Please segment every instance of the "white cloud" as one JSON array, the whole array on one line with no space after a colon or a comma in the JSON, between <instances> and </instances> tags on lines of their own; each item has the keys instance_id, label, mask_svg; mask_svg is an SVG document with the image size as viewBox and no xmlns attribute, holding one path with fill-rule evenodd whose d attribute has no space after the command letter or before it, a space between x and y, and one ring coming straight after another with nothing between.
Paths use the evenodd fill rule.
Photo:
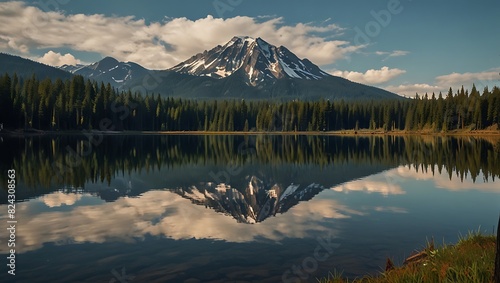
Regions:
<instances>
[{"instance_id":1,"label":"white cloud","mask_svg":"<svg viewBox=\"0 0 500 283\"><path fill-rule=\"evenodd\" d=\"M336 70L329 73L335 76L339 76L350 80L356 82L364 84L379 84L384 83L393 79L407 72L398 68L390 69L387 65L378 70L372 69L368 70L364 73L357 72L353 71L342 71Z\"/></svg>"},{"instance_id":2,"label":"white cloud","mask_svg":"<svg viewBox=\"0 0 500 283\"><path fill-rule=\"evenodd\" d=\"M456 89L462 85L468 88L472 86L472 84L476 84L476 88L477 87L493 82L498 82L500 79L500 68L496 68L481 72L471 73L473 72L459 73L454 73L446 75L439 76L435 79L439 85L447 86Z\"/></svg>"},{"instance_id":3,"label":"white cloud","mask_svg":"<svg viewBox=\"0 0 500 283\"><path fill-rule=\"evenodd\" d=\"M474 190L491 193L500 193L500 188L495 181L489 181L491 182L484 181L484 176L481 172L474 182L471 177L465 177L462 181L454 171L454 176L450 179L447 171L443 169L442 173L439 173L438 165L434 165L432 170L430 166L424 170L421 169L417 171L414 167L402 166L386 172L387 179L394 179L394 177L402 178L410 181L413 180L432 180L436 188L449 190L450 191L472 191Z\"/></svg>"},{"instance_id":4,"label":"white cloud","mask_svg":"<svg viewBox=\"0 0 500 283\"><path fill-rule=\"evenodd\" d=\"M150 68L161 69L171 67L195 54L225 43L235 35L246 35L263 38L272 44L285 46L302 58L306 57L315 63L321 65L330 64L363 47L355 46L346 41L334 40L327 40L319 36L320 33L339 34L344 30L336 24L317 26L309 24L284 25L282 18L260 19L240 16L226 19L215 18L210 16L196 20L184 18L166 19L162 22L147 23L131 16L125 17L110 17L103 15L65 14L61 12L45 12L35 7L28 6L22 2L6 2L0 4L0 50L28 54L34 49L67 47L76 50L100 53L104 56L111 56L122 61L133 61Z\"/></svg>"},{"instance_id":5,"label":"white cloud","mask_svg":"<svg viewBox=\"0 0 500 283\"><path fill-rule=\"evenodd\" d=\"M53 66L72 65L80 64L82 62L81 61L75 58L72 54L68 53L67 53L63 55L60 53L56 53L51 50L46 53L41 57L34 59L42 63Z\"/></svg>"},{"instance_id":6,"label":"white cloud","mask_svg":"<svg viewBox=\"0 0 500 283\"><path fill-rule=\"evenodd\" d=\"M370 176L357 180L348 182L330 189L336 192L349 193L353 192L376 193L386 196L399 195L405 195L406 191L402 188L411 187L406 184L412 183L416 180L421 181L432 181L436 189L443 189L451 191L477 191L500 194L500 189L497 183L493 181L485 181L484 175L480 172L475 181L469 176L462 179L455 175L450 179L448 172L444 170L440 173L437 165L428 167L423 169L420 166L418 170L412 166L403 165L396 168L386 171L382 173ZM376 206L373 210L381 212L407 213L406 209L402 207L384 206Z\"/></svg>"},{"instance_id":7,"label":"white cloud","mask_svg":"<svg viewBox=\"0 0 500 283\"><path fill-rule=\"evenodd\" d=\"M393 206L386 207L382 206L379 206L374 208L374 210L378 212L383 212L400 213L408 213L408 212L405 208L397 207L391 207Z\"/></svg>"},{"instance_id":8,"label":"white cloud","mask_svg":"<svg viewBox=\"0 0 500 283\"><path fill-rule=\"evenodd\" d=\"M75 204L75 202L81 199L81 195L77 194L67 194L60 192L56 192L51 194L45 195L42 197L42 201L49 207L59 207L63 205L71 206L71 205Z\"/></svg>"},{"instance_id":9,"label":"white cloud","mask_svg":"<svg viewBox=\"0 0 500 283\"><path fill-rule=\"evenodd\" d=\"M498 85L498 81L500 80L500 68L494 68L492 69L480 72L453 73L436 77L434 84L421 83L413 84L390 85L383 88L387 90L408 97L415 97L416 92L421 96L427 93L430 95L434 92L437 96L440 91L443 95L447 94L450 87L452 88L454 93L463 85L466 89L470 89L474 83L480 92L486 86L492 87L494 85Z\"/></svg>"},{"instance_id":10,"label":"white cloud","mask_svg":"<svg viewBox=\"0 0 500 283\"><path fill-rule=\"evenodd\" d=\"M387 90L403 96L410 97L415 97L416 92L417 94L418 92L419 96L423 95L427 92L430 96L433 92L437 95L441 90L445 96L446 92L446 88L444 88L440 86L431 85L427 84L402 84L397 86L391 85L383 88Z\"/></svg>"},{"instance_id":11,"label":"white cloud","mask_svg":"<svg viewBox=\"0 0 500 283\"><path fill-rule=\"evenodd\" d=\"M384 51L376 51L375 54L378 55L386 55L386 58L382 60L384 61L389 58L394 57L406 56L407 55L411 52L408 51L400 50L395 50L390 52Z\"/></svg>"},{"instance_id":12,"label":"white cloud","mask_svg":"<svg viewBox=\"0 0 500 283\"><path fill-rule=\"evenodd\" d=\"M348 182L339 186L330 189L337 192L342 192L347 193L356 191L359 192L373 193L377 193L381 194L385 196L392 195L402 195L406 193L399 185L384 181L377 181L372 179L366 178L368 179L364 179Z\"/></svg>"}]
</instances>

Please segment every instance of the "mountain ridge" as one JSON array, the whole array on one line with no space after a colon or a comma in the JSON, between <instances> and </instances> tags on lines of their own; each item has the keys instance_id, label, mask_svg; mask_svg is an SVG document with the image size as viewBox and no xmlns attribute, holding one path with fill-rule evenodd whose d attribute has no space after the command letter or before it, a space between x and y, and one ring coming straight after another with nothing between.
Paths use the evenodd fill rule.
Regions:
<instances>
[{"instance_id":1,"label":"mountain ridge","mask_svg":"<svg viewBox=\"0 0 500 283\"><path fill-rule=\"evenodd\" d=\"M331 75L321 69L306 58L300 59L284 46L274 46L259 37L255 38L247 36L234 36L226 43L194 55L182 62L166 70L149 70L133 62L119 62L113 58L107 57L96 63L80 68L75 68L74 74L79 74L88 78L105 80L120 90L127 90L138 91L142 93L159 93L165 97L177 97L189 99L254 99L291 100L295 99L306 100L329 99L333 100L388 99L403 99L398 95L376 87L361 84L339 77Z\"/></svg>"},{"instance_id":2,"label":"mountain ridge","mask_svg":"<svg viewBox=\"0 0 500 283\"><path fill-rule=\"evenodd\" d=\"M53 80L58 79L56 78L66 79L71 77L71 73L69 73L56 67L51 66L26 58L15 55L0 52L0 74L3 74L7 73L12 74L16 73L20 77L29 77L34 75L38 78L42 79L49 78Z\"/></svg>"},{"instance_id":3,"label":"mountain ridge","mask_svg":"<svg viewBox=\"0 0 500 283\"><path fill-rule=\"evenodd\" d=\"M21 70L26 77L36 63L41 77L54 73L50 78L55 79L56 77L69 78L73 75L81 75L88 79L106 83L119 90L146 94L159 94L164 97L191 99L211 99L302 100L317 100L321 99L342 100L405 99L398 95L382 89L350 81L346 79L328 74L306 58L300 59L284 46L274 46L259 37L235 36L225 44L197 54L169 69L163 70L149 70L134 62L121 62L111 57L106 57L97 62L87 65L66 65L56 68L30 61L26 61ZM7 72L19 71L15 64L1 64L0 71ZM16 60L3 60L0 56L0 62ZM21 61L26 59L19 57Z\"/></svg>"}]
</instances>

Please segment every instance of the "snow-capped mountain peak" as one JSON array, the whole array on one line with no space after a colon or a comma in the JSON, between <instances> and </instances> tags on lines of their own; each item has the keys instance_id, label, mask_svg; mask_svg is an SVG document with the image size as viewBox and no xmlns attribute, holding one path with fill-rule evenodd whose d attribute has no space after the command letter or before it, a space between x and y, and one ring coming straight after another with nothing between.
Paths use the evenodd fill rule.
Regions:
<instances>
[{"instance_id":1,"label":"snow-capped mountain peak","mask_svg":"<svg viewBox=\"0 0 500 283\"><path fill-rule=\"evenodd\" d=\"M99 61L88 65L79 65L75 66L65 65L60 68L71 73L84 76L91 79L110 82L112 86L120 88L125 83L133 78L138 77L138 78L143 77L147 74L148 70L137 64L132 62L121 62L111 57L106 57Z\"/></svg>"},{"instance_id":2,"label":"snow-capped mountain peak","mask_svg":"<svg viewBox=\"0 0 500 283\"><path fill-rule=\"evenodd\" d=\"M252 42L256 40L255 38L249 36L245 36L241 35L239 36L235 36L230 40L233 42L241 40L244 41Z\"/></svg>"},{"instance_id":3,"label":"snow-capped mountain peak","mask_svg":"<svg viewBox=\"0 0 500 283\"><path fill-rule=\"evenodd\" d=\"M318 80L330 76L306 59L301 60L286 48L282 46L277 47L260 38L254 38L246 36L235 36L223 46L217 46L212 49L196 55L186 61L174 66L171 70L181 73L191 74L197 76L206 76L219 79L227 77L239 71L243 73L249 84L256 85L266 81L287 78Z\"/></svg>"}]
</instances>

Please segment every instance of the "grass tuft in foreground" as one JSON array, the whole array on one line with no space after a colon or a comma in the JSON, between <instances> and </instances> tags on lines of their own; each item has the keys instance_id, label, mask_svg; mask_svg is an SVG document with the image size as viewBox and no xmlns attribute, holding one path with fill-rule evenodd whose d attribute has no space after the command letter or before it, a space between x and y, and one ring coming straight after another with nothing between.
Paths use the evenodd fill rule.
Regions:
<instances>
[{"instance_id":1,"label":"grass tuft in foreground","mask_svg":"<svg viewBox=\"0 0 500 283\"><path fill-rule=\"evenodd\" d=\"M433 243L428 243L426 248L420 253L418 259L407 263L401 267L396 267L377 276L366 276L362 278L350 280L342 278L342 274L337 272L331 273L328 278L324 278L317 281L323 283L398 283L409 282L416 283L420 282L424 283L433 282L468 283L484 283L493 282L496 241L496 236L485 236L478 232L474 232L465 237L461 237L459 241L456 245L445 245L436 249L433 247Z\"/></svg>"}]
</instances>

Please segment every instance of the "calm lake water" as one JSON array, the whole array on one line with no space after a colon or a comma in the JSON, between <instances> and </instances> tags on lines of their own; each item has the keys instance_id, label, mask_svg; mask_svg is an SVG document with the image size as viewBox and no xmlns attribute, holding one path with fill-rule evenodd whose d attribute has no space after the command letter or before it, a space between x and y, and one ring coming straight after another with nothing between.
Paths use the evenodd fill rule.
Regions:
<instances>
[{"instance_id":1,"label":"calm lake water","mask_svg":"<svg viewBox=\"0 0 500 283\"><path fill-rule=\"evenodd\" d=\"M424 246L427 239L433 238L437 244L455 242L470 231L494 232L500 210L500 141L474 138L410 137L251 136L96 136L89 137L61 136L21 138L2 138L0 144L4 150L0 159L2 172L16 169L16 276L7 275L6 265L8 230L0 229L2 267L1 282L312 282L336 270L349 277L378 273L383 269L387 256L400 264L411 252ZM0 176L0 222L7 228L7 175Z\"/></svg>"}]
</instances>

